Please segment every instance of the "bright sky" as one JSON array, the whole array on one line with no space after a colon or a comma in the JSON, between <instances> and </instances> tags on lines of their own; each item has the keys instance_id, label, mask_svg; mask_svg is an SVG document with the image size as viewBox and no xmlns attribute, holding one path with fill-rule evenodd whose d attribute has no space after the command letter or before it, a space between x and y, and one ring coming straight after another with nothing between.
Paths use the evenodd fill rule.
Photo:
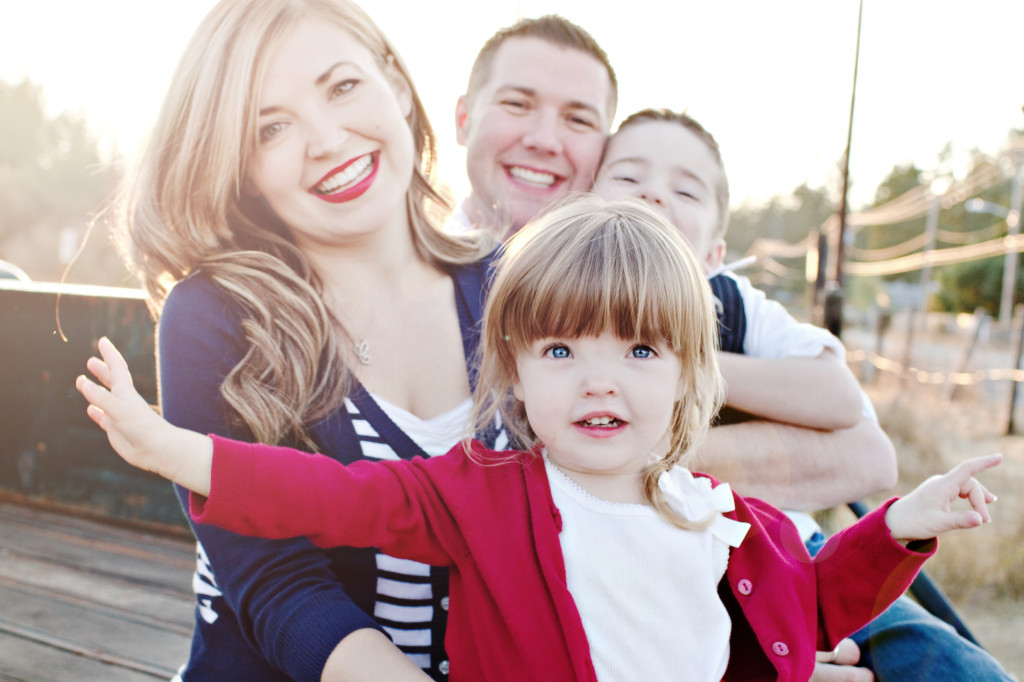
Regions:
<instances>
[{"instance_id":1,"label":"bright sky","mask_svg":"<svg viewBox=\"0 0 1024 682\"><path fill-rule=\"evenodd\" d=\"M857 0L633 0L615 4L578 0L364 0L363 5L391 38L408 63L441 141L442 175L458 190L465 187L462 150L454 143L453 112L477 50L492 32L522 16L558 13L587 28L606 49L620 78L620 101L617 120L642 107L686 108L720 140L736 204L746 199L761 200L806 182L817 186L835 180L846 139L856 35ZM869 200L881 179L896 164L915 160L919 167L931 168L947 141L961 154L974 147L995 154L1010 128L1024 128L1023 44L1024 2L1016 0L866 0L851 160L854 205ZM83 110L101 137L131 155L154 117L170 74L190 34L214 1L66 0L3 1L0 11L0 80L17 81L26 75L42 85L51 110Z\"/></svg>"}]
</instances>

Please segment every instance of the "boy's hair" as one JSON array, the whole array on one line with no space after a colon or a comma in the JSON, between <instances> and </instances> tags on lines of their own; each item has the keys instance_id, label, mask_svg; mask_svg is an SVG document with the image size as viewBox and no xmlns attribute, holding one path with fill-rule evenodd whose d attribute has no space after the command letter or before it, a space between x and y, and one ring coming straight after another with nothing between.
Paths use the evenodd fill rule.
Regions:
<instances>
[{"instance_id":1,"label":"boy's hair","mask_svg":"<svg viewBox=\"0 0 1024 682\"><path fill-rule=\"evenodd\" d=\"M718 324L710 288L696 257L678 231L640 201L607 202L591 195L575 197L528 224L506 243L496 262L496 271L485 311L481 341L482 359L476 398L477 425L492 424L499 414L515 445L527 449L538 442L526 418L524 405L511 394L517 378L517 357L533 342L543 337L574 338L610 332L623 339L665 344L682 360L681 397L674 407L669 452L663 459L651 462L644 474L644 492L654 507L680 527L697 527L671 511L656 484L660 474L682 460L702 440L723 399L724 385L717 362Z\"/></svg>"},{"instance_id":2,"label":"boy's hair","mask_svg":"<svg viewBox=\"0 0 1024 682\"><path fill-rule=\"evenodd\" d=\"M606 53L589 33L581 27L558 15L546 15L541 17L522 19L510 26L501 29L488 39L479 52L472 66L466 92L467 99L471 99L476 92L489 80L494 57L501 45L511 38L537 38L557 46L580 51L593 57L603 65L607 72L611 87L608 105L609 121L613 119L617 101L617 80L614 70Z\"/></svg>"},{"instance_id":3,"label":"boy's hair","mask_svg":"<svg viewBox=\"0 0 1024 682\"><path fill-rule=\"evenodd\" d=\"M720 180L716 197L719 219L718 225L711 236L715 239L724 239L728 227L730 195L727 175L724 166L719 145L713 136L697 121L685 112L677 112L667 109L644 109L632 114L622 121L617 129L616 134L629 126L651 121L657 121L675 123L690 131L702 141L711 152L720 169Z\"/></svg>"}]
</instances>

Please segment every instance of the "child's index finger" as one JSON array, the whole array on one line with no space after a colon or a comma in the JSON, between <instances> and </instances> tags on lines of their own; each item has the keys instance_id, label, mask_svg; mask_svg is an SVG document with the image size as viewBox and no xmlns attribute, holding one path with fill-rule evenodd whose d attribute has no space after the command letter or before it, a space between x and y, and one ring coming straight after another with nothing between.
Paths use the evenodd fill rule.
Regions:
<instances>
[{"instance_id":1,"label":"child's index finger","mask_svg":"<svg viewBox=\"0 0 1024 682\"><path fill-rule=\"evenodd\" d=\"M102 357L104 362L107 366L111 383L122 383L133 387L133 381L126 362L120 352L108 338L104 336L98 341L98 348Z\"/></svg>"},{"instance_id":2,"label":"child's index finger","mask_svg":"<svg viewBox=\"0 0 1024 682\"><path fill-rule=\"evenodd\" d=\"M976 475L1001 463L1003 458L1002 452L975 457L962 462L951 470L949 474L953 480L960 482L965 482Z\"/></svg>"}]
</instances>

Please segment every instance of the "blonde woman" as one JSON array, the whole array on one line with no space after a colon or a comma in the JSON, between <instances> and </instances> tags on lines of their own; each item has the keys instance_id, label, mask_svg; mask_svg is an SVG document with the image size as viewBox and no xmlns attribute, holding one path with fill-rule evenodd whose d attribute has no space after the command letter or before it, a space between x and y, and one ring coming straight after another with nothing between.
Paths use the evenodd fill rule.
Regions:
<instances>
[{"instance_id":1,"label":"blonde woman","mask_svg":"<svg viewBox=\"0 0 1024 682\"><path fill-rule=\"evenodd\" d=\"M347 462L360 458L391 459L443 453L465 435L471 408L469 358L473 355L489 244L471 237L455 239L435 229L431 213L448 208L431 186L435 139L401 57L363 11L347 0L223 0L205 17L185 51L124 202L124 251L147 292L157 321L161 408L169 422L201 432L313 448ZM447 605L447 573L364 550L322 551L306 541L264 541L197 525L196 625L190 659L181 671L183 680L444 679L448 668L443 642Z\"/></svg>"}]
</instances>

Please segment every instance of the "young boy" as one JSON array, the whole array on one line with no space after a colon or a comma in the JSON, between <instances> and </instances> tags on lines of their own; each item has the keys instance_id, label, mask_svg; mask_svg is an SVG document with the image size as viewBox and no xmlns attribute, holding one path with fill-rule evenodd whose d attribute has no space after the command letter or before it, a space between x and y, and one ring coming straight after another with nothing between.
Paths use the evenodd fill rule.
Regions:
<instances>
[{"instance_id":1,"label":"young boy","mask_svg":"<svg viewBox=\"0 0 1024 682\"><path fill-rule=\"evenodd\" d=\"M769 300L746 279L721 270L728 219L728 184L716 141L700 124L685 114L666 111L645 110L628 117L608 143L593 191L607 199L633 197L642 199L663 214L688 239L710 279L718 303L721 328L722 370L729 388L727 403L737 410L774 421L828 430L852 427L861 419L862 395L854 377L845 366L845 351L840 341L824 329L797 322L780 304ZM786 391L786 401L778 400L780 386Z\"/></svg>"},{"instance_id":2,"label":"young boy","mask_svg":"<svg viewBox=\"0 0 1024 682\"><path fill-rule=\"evenodd\" d=\"M735 409L772 422L807 427L804 442L821 436L811 429L848 429L847 447L860 444L857 439L865 434L861 469L884 480L886 470L895 468L890 445L878 425L874 410L845 366L845 351L840 341L824 329L797 321L743 277L721 271L729 211L729 186L717 142L702 125L685 113L648 109L627 117L609 141L593 190L605 198L638 197L661 212L689 241L703 265L717 300L721 334L720 364L728 386L727 404ZM864 651L861 664L873 669L879 679L1009 679L997 661L904 597L853 638ZM822 499L821 508L852 501L874 490L857 491L852 477L836 474L829 490L821 489L820 497L798 494L797 499ZM787 511L812 553L819 548L824 536L808 513ZM714 471L743 491L744 471ZM748 479L757 480L760 472L752 471ZM855 663L857 658L846 658L842 663ZM735 445L745 449L742 438Z\"/></svg>"}]
</instances>

